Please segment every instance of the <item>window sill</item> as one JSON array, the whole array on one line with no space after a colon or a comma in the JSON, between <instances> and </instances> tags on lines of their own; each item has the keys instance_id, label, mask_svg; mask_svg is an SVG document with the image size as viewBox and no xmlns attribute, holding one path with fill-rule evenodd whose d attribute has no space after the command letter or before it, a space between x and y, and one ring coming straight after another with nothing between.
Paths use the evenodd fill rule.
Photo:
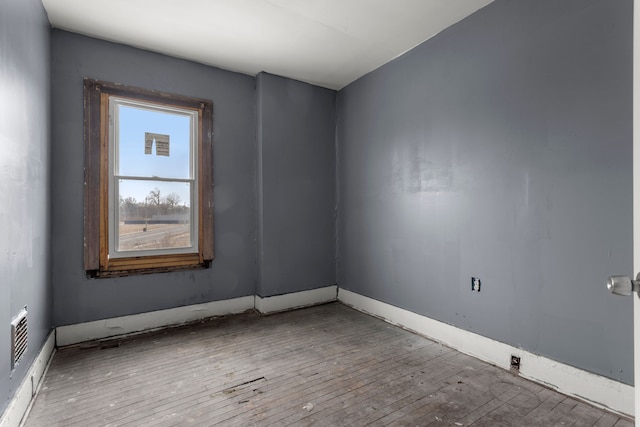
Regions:
<instances>
[{"instance_id":1,"label":"window sill","mask_svg":"<svg viewBox=\"0 0 640 427\"><path fill-rule=\"evenodd\" d=\"M146 256L110 259L106 263L106 265L102 265L100 270L87 271L87 276L93 278L103 278L122 277L136 275L159 273L208 268L209 262L202 260L198 253L193 254Z\"/></svg>"}]
</instances>

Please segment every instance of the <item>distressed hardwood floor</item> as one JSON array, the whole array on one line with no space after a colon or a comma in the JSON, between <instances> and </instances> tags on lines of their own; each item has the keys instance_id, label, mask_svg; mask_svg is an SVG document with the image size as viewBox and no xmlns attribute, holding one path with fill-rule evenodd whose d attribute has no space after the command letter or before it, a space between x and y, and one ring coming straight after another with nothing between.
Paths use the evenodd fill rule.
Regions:
<instances>
[{"instance_id":1,"label":"distressed hardwood floor","mask_svg":"<svg viewBox=\"0 0 640 427\"><path fill-rule=\"evenodd\" d=\"M226 426L307 425L330 426L354 425L469 426L633 426L632 422L522 379L502 370L337 303L263 317L253 314L244 314L138 336L124 340L67 348L57 352L26 422L26 426L193 426L222 425Z\"/></svg>"}]
</instances>

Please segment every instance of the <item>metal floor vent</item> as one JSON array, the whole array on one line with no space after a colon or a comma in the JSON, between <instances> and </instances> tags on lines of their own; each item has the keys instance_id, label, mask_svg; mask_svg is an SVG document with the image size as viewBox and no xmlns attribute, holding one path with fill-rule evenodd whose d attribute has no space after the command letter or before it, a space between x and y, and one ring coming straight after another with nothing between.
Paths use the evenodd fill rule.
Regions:
<instances>
[{"instance_id":1,"label":"metal floor vent","mask_svg":"<svg viewBox=\"0 0 640 427\"><path fill-rule=\"evenodd\" d=\"M11 343L12 359L11 357L12 364L11 369L15 368L26 352L28 344L27 312L26 306L20 312L17 316L11 323L11 337L12 341Z\"/></svg>"}]
</instances>

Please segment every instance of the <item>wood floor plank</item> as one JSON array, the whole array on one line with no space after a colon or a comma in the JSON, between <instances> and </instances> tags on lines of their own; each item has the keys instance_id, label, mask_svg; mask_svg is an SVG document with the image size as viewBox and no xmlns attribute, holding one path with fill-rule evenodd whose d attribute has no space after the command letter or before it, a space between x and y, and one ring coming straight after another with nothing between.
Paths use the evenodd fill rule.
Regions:
<instances>
[{"instance_id":1,"label":"wood floor plank","mask_svg":"<svg viewBox=\"0 0 640 427\"><path fill-rule=\"evenodd\" d=\"M624 419L619 419L615 425L613 426L616 427L634 427L634 423L632 421Z\"/></svg>"},{"instance_id":2,"label":"wood floor plank","mask_svg":"<svg viewBox=\"0 0 640 427\"><path fill-rule=\"evenodd\" d=\"M612 427L617 423L619 419L616 415L610 413L606 413L601 415L601 416L598 420L594 425L594 427Z\"/></svg>"},{"instance_id":3,"label":"wood floor plank","mask_svg":"<svg viewBox=\"0 0 640 427\"><path fill-rule=\"evenodd\" d=\"M374 385L376 389L356 400L350 399L337 406L325 409L325 415L317 414L322 420L321 425L335 425L341 422L348 424L365 423L361 419L376 412L379 418L384 415L379 411L407 396L406 391L422 396L428 392L432 392L448 383L445 381L459 373L460 367L451 365L457 361L453 358L443 362L441 369L435 365L431 365L428 373L422 366L416 366L414 370L397 369L398 374L388 378L382 378ZM439 371L440 380L433 372Z\"/></svg>"},{"instance_id":4,"label":"wood floor plank","mask_svg":"<svg viewBox=\"0 0 640 427\"><path fill-rule=\"evenodd\" d=\"M267 316L252 313L225 317L108 342L93 342L63 349L56 353L24 426L194 426L213 425L236 426L292 426L388 425L517 426L592 425L600 427L624 427L632 425L629 420L562 395L444 346L336 303Z\"/></svg>"},{"instance_id":5,"label":"wood floor plank","mask_svg":"<svg viewBox=\"0 0 640 427\"><path fill-rule=\"evenodd\" d=\"M330 374L328 380L323 382L318 378L314 376L313 381L305 384L305 389L290 391L282 390L282 393L273 393L261 395L261 407L267 407L272 409L256 413L253 420L262 424L274 423L283 417L282 407L289 405L292 409L297 407L296 402L302 407L308 402L297 402L298 396L303 396L309 401L313 402L317 410L329 400L338 396L354 392L370 383L380 371L389 369L389 365L383 362L394 357L395 352L388 351L382 354L378 354L377 358L382 360L382 363L373 364L367 359L358 363L354 363L353 366L359 366L352 372L346 371ZM357 384L354 383L353 378L365 380ZM301 415L305 413L294 412Z\"/></svg>"},{"instance_id":6,"label":"wood floor plank","mask_svg":"<svg viewBox=\"0 0 640 427\"><path fill-rule=\"evenodd\" d=\"M344 400L352 391L346 390L342 382L336 382L327 394L326 389L320 393L315 391L304 396L315 405L315 409L312 414L313 417L327 407L331 412L336 408L332 405L343 405ZM404 361L404 357L398 354L395 350L391 349L380 361L377 371L368 368L364 369L361 366L348 374L363 381L363 386L369 386L375 383L377 374L389 370L393 363ZM456 353L445 347L441 347L435 352L427 356L433 363L436 359L441 362L446 358L455 356ZM298 413L280 421L286 424L296 422L307 416L303 413ZM258 421L267 423L275 421L274 417L262 418L262 414ZM353 366L358 366L358 364L353 364Z\"/></svg>"},{"instance_id":7,"label":"wood floor plank","mask_svg":"<svg viewBox=\"0 0 640 427\"><path fill-rule=\"evenodd\" d=\"M280 404L289 400L288 395L298 395L305 394L305 389L313 386L318 390L331 385L325 381L340 379L342 372L336 372L336 362L316 359L324 365L329 365L323 369L316 364L309 369L301 370L297 370L295 366L290 366L286 369L287 375L279 376L270 376L268 371L263 370L269 380L268 384L269 392L261 395L263 396L277 396L282 402L269 401L270 407L279 407ZM292 379L287 379L287 376L297 379L308 377L314 381L303 381L296 384L291 384ZM364 369L361 362L356 361L355 365L360 366L360 370ZM207 411L207 416L212 417L218 414ZM342 371L346 368L340 367L339 370ZM203 423L208 420L200 419ZM357 354L362 354L366 355L366 352ZM322 370L326 372L318 372ZM354 360L352 355L351 360ZM333 370L331 365L334 365Z\"/></svg>"}]
</instances>

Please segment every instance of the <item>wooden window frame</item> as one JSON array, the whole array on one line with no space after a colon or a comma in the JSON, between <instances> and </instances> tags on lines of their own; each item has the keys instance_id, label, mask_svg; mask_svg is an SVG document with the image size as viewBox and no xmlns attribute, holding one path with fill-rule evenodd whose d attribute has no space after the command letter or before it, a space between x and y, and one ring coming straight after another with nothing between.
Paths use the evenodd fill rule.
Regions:
<instances>
[{"instance_id":1,"label":"wooden window frame","mask_svg":"<svg viewBox=\"0 0 640 427\"><path fill-rule=\"evenodd\" d=\"M214 257L213 191L213 143L212 139L213 105L211 101L193 98L89 79L84 79L84 140L85 144L84 197L84 267L89 277L113 277L209 267ZM142 255L129 257L109 258L109 186L109 100L111 96L198 111L197 170L198 196L198 251L193 253L161 255Z\"/></svg>"}]
</instances>

